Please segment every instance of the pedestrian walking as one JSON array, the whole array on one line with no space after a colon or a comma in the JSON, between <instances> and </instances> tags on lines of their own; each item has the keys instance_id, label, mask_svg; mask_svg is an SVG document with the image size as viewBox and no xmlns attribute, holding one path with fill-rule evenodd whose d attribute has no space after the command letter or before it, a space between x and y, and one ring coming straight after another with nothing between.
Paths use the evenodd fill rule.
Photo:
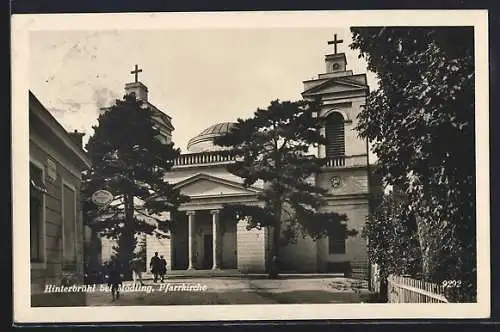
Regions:
<instances>
[{"instance_id":1,"label":"pedestrian walking","mask_svg":"<svg viewBox=\"0 0 500 332\"><path fill-rule=\"evenodd\" d=\"M154 256L151 258L150 265L151 272L153 275L153 279L154 283L156 283L158 279L160 268L160 259L158 256L158 252L155 252Z\"/></svg>"},{"instance_id":2,"label":"pedestrian walking","mask_svg":"<svg viewBox=\"0 0 500 332\"><path fill-rule=\"evenodd\" d=\"M112 301L118 300L120 296L120 292L119 289L122 284L122 281L120 268L118 262L115 260L111 262L110 269L108 276L108 285L111 289L112 297Z\"/></svg>"},{"instance_id":3,"label":"pedestrian walking","mask_svg":"<svg viewBox=\"0 0 500 332\"><path fill-rule=\"evenodd\" d=\"M160 257L160 266L159 273L161 278L161 282L164 282L164 280L167 270L167 263L163 255L161 256Z\"/></svg>"},{"instance_id":4,"label":"pedestrian walking","mask_svg":"<svg viewBox=\"0 0 500 332\"><path fill-rule=\"evenodd\" d=\"M133 274L133 279L134 283L135 283L139 282L141 286L144 285L142 278L142 274L145 268L144 267L143 260L139 257L134 257L131 262L131 266Z\"/></svg>"}]
</instances>

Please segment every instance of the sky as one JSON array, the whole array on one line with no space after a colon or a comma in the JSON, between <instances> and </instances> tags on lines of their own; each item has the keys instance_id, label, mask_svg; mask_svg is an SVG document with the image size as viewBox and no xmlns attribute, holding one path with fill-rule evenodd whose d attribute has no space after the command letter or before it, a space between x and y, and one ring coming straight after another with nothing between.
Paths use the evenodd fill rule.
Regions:
<instances>
[{"instance_id":1,"label":"sky","mask_svg":"<svg viewBox=\"0 0 500 332\"><path fill-rule=\"evenodd\" d=\"M272 100L299 100L303 87L302 81L312 79L325 72L324 55L333 52L333 46L326 43L336 34L345 42L338 46L338 52L346 52L348 70L353 70L354 74L366 73L371 92L376 88L375 74L367 72L365 60L358 58L358 52L350 49L351 35L349 28L315 28L308 28L198 29L66 31L31 31L30 36L30 89L64 127L69 131L77 130L85 132L84 144L93 133L92 126L97 124L98 109L112 104L115 99L124 97L124 84L134 81L134 77L130 72L136 64L143 70L138 79L147 86L149 91L149 101L172 118L174 143L185 153L188 140L213 124L250 117L257 108L266 108Z\"/></svg>"}]
</instances>

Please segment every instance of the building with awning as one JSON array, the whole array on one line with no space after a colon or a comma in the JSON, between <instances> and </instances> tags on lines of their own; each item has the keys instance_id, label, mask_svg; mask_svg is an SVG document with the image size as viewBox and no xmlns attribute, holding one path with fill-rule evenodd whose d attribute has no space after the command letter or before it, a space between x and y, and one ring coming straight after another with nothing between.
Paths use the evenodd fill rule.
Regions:
<instances>
[{"instance_id":1,"label":"building with awning","mask_svg":"<svg viewBox=\"0 0 500 332\"><path fill-rule=\"evenodd\" d=\"M36 295L43 292L47 285L60 285L64 283L82 283L84 263L84 227L82 217L80 191L82 171L90 168L90 162L82 148L82 133L76 132L68 133L43 105L33 93L29 90L29 139L30 187L30 262L32 301L36 302Z\"/></svg>"}]
</instances>

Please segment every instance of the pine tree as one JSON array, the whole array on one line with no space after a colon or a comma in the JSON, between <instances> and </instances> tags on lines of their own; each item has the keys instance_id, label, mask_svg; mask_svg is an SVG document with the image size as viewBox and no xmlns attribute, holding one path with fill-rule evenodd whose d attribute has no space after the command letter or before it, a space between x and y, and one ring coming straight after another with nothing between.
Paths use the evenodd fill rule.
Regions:
<instances>
[{"instance_id":1,"label":"pine tree","mask_svg":"<svg viewBox=\"0 0 500 332\"><path fill-rule=\"evenodd\" d=\"M222 213L227 215L243 217L248 220L247 229L266 227L273 233L271 256L270 277L276 277L279 271L275 260L279 258L280 247L293 240L299 235L310 235L314 240L331 234L338 229L338 224L347 221L346 215L321 211L328 199L328 191L316 185L310 178L321 172L326 160L319 158L313 154L314 145L327 143L325 137L321 135L320 130L324 124L321 118L317 117L317 103L299 101L295 102L274 100L267 109L257 109L252 118L238 120L228 133L215 139L215 144L230 148L225 151L235 157L236 162L228 166L228 171L242 178L246 187L260 181L266 185L258 197L264 206L254 206L242 204L232 204L224 206ZM354 231L348 231L347 235L352 235Z\"/></svg>"},{"instance_id":2,"label":"pine tree","mask_svg":"<svg viewBox=\"0 0 500 332\"><path fill-rule=\"evenodd\" d=\"M145 234L155 234L160 237L163 231L167 232L172 226L165 216L165 213L173 213L187 198L165 180L165 176L180 153L179 149L174 148L173 143L163 144L159 138L160 133L155 127L152 110L145 103L131 95L126 95L123 100L119 100L107 111L99 116L98 125L94 127L94 134L85 146L92 164L92 169L84 175L83 197L86 197L84 208L87 223L101 235L117 240L118 248L118 259L124 273L129 278L131 273L129 265L136 245L136 235ZM113 194L114 200L106 206L99 208L90 199L93 192L103 188Z\"/></svg>"}]
</instances>

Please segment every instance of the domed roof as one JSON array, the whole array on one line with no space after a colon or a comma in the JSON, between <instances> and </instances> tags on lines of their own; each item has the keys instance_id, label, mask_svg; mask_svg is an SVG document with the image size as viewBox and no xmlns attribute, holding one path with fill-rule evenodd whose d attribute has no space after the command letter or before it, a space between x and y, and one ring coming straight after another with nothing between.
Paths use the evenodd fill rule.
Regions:
<instances>
[{"instance_id":1,"label":"domed roof","mask_svg":"<svg viewBox=\"0 0 500 332\"><path fill-rule=\"evenodd\" d=\"M225 134L236 124L232 122L223 122L211 126L205 129L199 134L188 141L187 148L190 152L198 152L219 150L223 147L215 146L213 143L214 138Z\"/></svg>"}]
</instances>

